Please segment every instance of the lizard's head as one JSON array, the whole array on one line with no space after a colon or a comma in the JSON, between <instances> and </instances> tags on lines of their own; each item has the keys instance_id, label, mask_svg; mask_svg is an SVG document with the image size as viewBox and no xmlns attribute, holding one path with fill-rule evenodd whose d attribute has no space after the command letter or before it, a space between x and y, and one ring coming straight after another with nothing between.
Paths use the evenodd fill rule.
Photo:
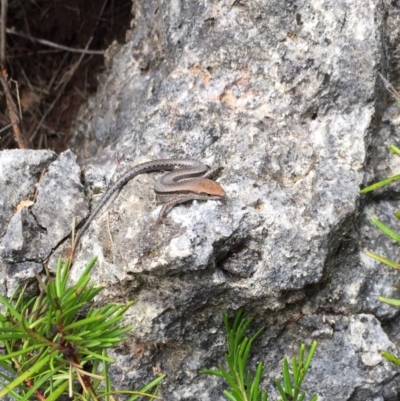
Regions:
<instances>
[{"instance_id":1,"label":"lizard's head","mask_svg":"<svg viewBox=\"0 0 400 401\"><path fill-rule=\"evenodd\" d=\"M226 194L224 190L219 183L209 179L200 179L196 186L196 193L203 195L219 197L223 198Z\"/></svg>"}]
</instances>

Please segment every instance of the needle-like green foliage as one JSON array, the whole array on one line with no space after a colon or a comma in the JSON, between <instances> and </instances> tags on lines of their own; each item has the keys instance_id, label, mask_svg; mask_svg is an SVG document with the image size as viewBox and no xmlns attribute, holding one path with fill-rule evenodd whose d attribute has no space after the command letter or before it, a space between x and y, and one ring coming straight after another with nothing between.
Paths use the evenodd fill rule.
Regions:
<instances>
[{"instance_id":1,"label":"needle-like green foliage","mask_svg":"<svg viewBox=\"0 0 400 401\"><path fill-rule=\"evenodd\" d=\"M260 390L259 386L264 368L263 364L259 361L254 378L249 370L246 369L247 360L254 341L263 332L264 328L259 329L249 340L244 334L254 318L244 318L244 311L239 311L235 318L233 325L230 327L228 316L224 315L223 317L227 334L228 352L225 357L228 366L228 370L221 366L216 370L203 370L199 373L215 375L222 377L227 381L230 387L230 391L224 390L223 394L229 399L233 401L268 401L268 394Z\"/></svg>"},{"instance_id":2,"label":"needle-like green foliage","mask_svg":"<svg viewBox=\"0 0 400 401\"><path fill-rule=\"evenodd\" d=\"M394 364L399 367L400 367L400 359L396 357L392 354L386 351L381 351L381 355L385 357L386 359Z\"/></svg>"},{"instance_id":3,"label":"needle-like green foliage","mask_svg":"<svg viewBox=\"0 0 400 401\"><path fill-rule=\"evenodd\" d=\"M18 289L10 301L0 295L0 301L5 309L5 313L0 315L0 362L0 398L8 395L19 401L26 401L34 399L42 401L55 401L62 395L67 394L75 400L113 400L112 394L132 394L131 401L141 396L157 398L154 394L148 394L144 392L156 389L163 376L158 377L138 392L132 391L112 391L107 366L114 360L107 356L106 350L124 340L124 335L132 328L122 326L121 322L125 312L134 303L120 304L109 304L100 308L93 307L93 300L103 287L94 287L90 282L90 272L96 261L95 257L86 267L77 283L73 285L68 284L70 262L58 261L55 278L48 271L44 280L36 273L40 289L39 296L29 299L25 297L24 289Z\"/></svg>"},{"instance_id":4,"label":"needle-like green foliage","mask_svg":"<svg viewBox=\"0 0 400 401\"><path fill-rule=\"evenodd\" d=\"M261 378L264 370L264 366L261 361L258 363L255 374L252 374L246 365L252 347L255 340L263 331L264 327L260 328L250 339L245 337L245 333L254 318L245 318L243 311L239 310L235 318L232 326L230 326L228 316L223 316L227 338L228 352L225 356L228 367L219 366L219 370L203 370L199 372L205 374L209 374L221 377L225 379L230 388L229 390L224 390L223 394L231 401L268 401L268 393L260 389ZM317 345L314 341L305 362L304 360L305 346L301 346L299 358L292 358L292 373L291 375L286 357L284 360L284 366L283 373L284 383L276 382L276 385L281 395L280 400L287 401L303 401L305 396L304 392L300 393L300 388L305 375L309 367ZM309 401L316 401L318 396L314 396ZM294 380L290 379L292 374Z\"/></svg>"},{"instance_id":5,"label":"needle-like green foliage","mask_svg":"<svg viewBox=\"0 0 400 401\"><path fill-rule=\"evenodd\" d=\"M305 358L305 346L303 343L300 348L299 356L291 358L291 370L290 370L287 358L284 358L283 365L283 383L275 381L276 388L277 387L281 397L278 401L303 401L305 398L305 392L300 392L301 386L302 383L309 367L317 346L317 342L315 340L312 344L306 359ZM309 401L316 401L319 397L315 394Z\"/></svg>"},{"instance_id":6,"label":"needle-like green foliage","mask_svg":"<svg viewBox=\"0 0 400 401\"><path fill-rule=\"evenodd\" d=\"M396 176L389 177L385 179L370 185L360 190L360 193L364 194L365 193L370 192L379 188L381 188L394 182L396 182L400 180L400 175L394 175Z\"/></svg>"},{"instance_id":7,"label":"needle-like green foliage","mask_svg":"<svg viewBox=\"0 0 400 401\"><path fill-rule=\"evenodd\" d=\"M400 243L400 234L396 232L376 218L372 217L371 220L385 235L397 242ZM366 193L389 184L400 180L400 174L398 174L373 184L361 190L360 193ZM394 269L400 269L400 263L394 261L372 252L366 252L367 255L376 260L381 262ZM378 74L387 90L393 95L399 105L400 105L400 95L389 81L379 73ZM384 297L380 295L379 300L396 307L400 307L400 299ZM386 351L381 351L381 354L388 360L400 367L400 359ZM400 149L394 145L390 145L390 151L396 155L400 155ZM400 210L394 213L394 215L397 219L400 219Z\"/></svg>"}]
</instances>

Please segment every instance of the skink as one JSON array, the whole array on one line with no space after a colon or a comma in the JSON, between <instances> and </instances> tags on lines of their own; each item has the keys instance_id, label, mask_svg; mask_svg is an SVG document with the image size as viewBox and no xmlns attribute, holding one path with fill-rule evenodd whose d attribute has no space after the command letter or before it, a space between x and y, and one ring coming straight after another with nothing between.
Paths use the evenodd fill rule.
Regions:
<instances>
[{"instance_id":1,"label":"skink","mask_svg":"<svg viewBox=\"0 0 400 401\"><path fill-rule=\"evenodd\" d=\"M115 192L119 191L128 181L141 174L158 171L172 171L158 178L154 186L154 189L158 197L165 203L161 210L157 221L159 222L167 212L171 208L177 204L192 200L199 200L220 199L225 196L225 191L216 181L209 179L217 170L217 168L210 168L201 162L188 159L161 159L140 164L136 166L131 170L127 172L113 184L101 198L86 221L83 225L76 237L74 247L74 253L82 237L93 220Z\"/></svg>"}]
</instances>

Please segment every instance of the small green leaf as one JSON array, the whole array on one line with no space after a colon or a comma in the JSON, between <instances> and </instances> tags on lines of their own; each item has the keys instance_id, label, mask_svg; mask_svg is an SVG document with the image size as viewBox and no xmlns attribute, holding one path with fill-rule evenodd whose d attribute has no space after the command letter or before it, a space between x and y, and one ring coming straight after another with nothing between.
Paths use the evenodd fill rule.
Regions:
<instances>
[{"instance_id":1,"label":"small green leaf","mask_svg":"<svg viewBox=\"0 0 400 401\"><path fill-rule=\"evenodd\" d=\"M62 381L60 385L55 389L53 387L52 393L49 395L51 396L46 397L46 401L57 401L60 396L65 392L68 387L69 383L66 379L65 381Z\"/></svg>"},{"instance_id":2,"label":"small green leaf","mask_svg":"<svg viewBox=\"0 0 400 401\"><path fill-rule=\"evenodd\" d=\"M224 376L220 371L212 370L200 370L199 374L207 374L221 377L225 377Z\"/></svg>"},{"instance_id":3,"label":"small green leaf","mask_svg":"<svg viewBox=\"0 0 400 401\"><path fill-rule=\"evenodd\" d=\"M295 380L295 382L297 382L299 375L299 371L297 363L296 357L293 357L292 360L292 366L293 376Z\"/></svg>"},{"instance_id":4,"label":"small green leaf","mask_svg":"<svg viewBox=\"0 0 400 401\"><path fill-rule=\"evenodd\" d=\"M396 307L400 307L400 299L389 298L381 296L378 297L378 298L380 301Z\"/></svg>"},{"instance_id":5,"label":"small green leaf","mask_svg":"<svg viewBox=\"0 0 400 401\"><path fill-rule=\"evenodd\" d=\"M104 289L104 286L98 286L89 290L88 294L87 292L87 298L86 296L87 301L91 301L96 295Z\"/></svg>"},{"instance_id":6,"label":"small green leaf","mask_svg":"<svg viewBox=\"0 0 400 401\"><path fill-rule=\"evenodd\" d=\"M46 381L56 374L56 371L51 371L46 374L41 376L40 375L38 379L33 381L33 384L29 391L25 394L24 395L24 396L26 400L30 400L30 398L34 393L39 388L46 383Z\"/></svg>"},{"instance_id":7,"label":"small green leaf","mask_svg":"<svg viewBox=\"0 0 400 401\"><path fill-rule=\"evenodd\" d=\"M118 337L123 335L131 330L132 330L133 326L126 326L128 327L119 328L115 330L110 331L106 333L106 337L103 336L103 338L114 337Z\"/></svg>"},{"instance_id":8,"label":"small green leaf","mask_svg":"<svg viewBox=\"0 0 400 401\"><path fill-rule=\"evenodd\" d=\"M391 229L383 223L381 222L376 218L372 217L371 220L382 232L391 238L398 242L400 242L400 235L396 232Z\"/></svg>"},{"instance_id":9,"label":"small green leaf","mask_svg":"<svg viewBox=\"0 0 400 401\"><path fill-rule=\"evenodd\" d=\"M101 321L103 317L101 315L97 315L97 316L87 318L79 320L64 327L65 332L66 331L76 328L84 326L88 324L96 322Z\"/></svg>"},{"instance_id":10,"label":"small green leaf","mask_svg":"<svg viewBox=\"0 0 400 401\"><path fill-rule=\"evenodd\" d=\"M238 384L237 383L234 379L233 376L229 375L229 373L221 366L220 365L220 370L223 375L223 376L228 383L229 383L230 387L234 390L238 388Z\"/></svg>"},{"instance_id":11,"label":"small green leaf","mask_svg":"<svg viewBox=\"0 0 400 401\"><path fill-rule=\"evenodd\" d=\"M138 391L141 393L146 393L158 385L166 376L165 374L162 375L153 380L141 389ZM136 400L139 396L140 395L136 395L126 400L128 401L132 401Z\"/></svg>"},{"instance_id":12,"label":"small green leaf","mask_svg":"<svg viewBox=\"0 0 400 401\"><path fill-rule=\"evenodd\" d=\"M398 269L400 269L400 264L389 259L383 257L370 251L366 252L366 255L393 268Z\"/></svg>"},{"instance_id":13,"label":"small green leaf","mask_svg":"<svg viewBox=\"0 0 400 401\"><path fill-rule=\"evenodd\" d=\"M92 340L88 341L83 341L80 343L81 347L84 346L86 348L94 348L100 346L103 342L99 340Z\"/></svg>"},{"instance_id":14,"label":"small green leaf","mask_svg":"<svg viewBox=\"0 0 400 401\"><path fill-rule=\"evenodd\" d=\"M391 152L395 154L400 155L400 149L395 146L396 145L391 144L390 147Z\"/></svg>"},{"instance_id":15,"label":"small green leaf","mask_svg":"<svg viewBox=\"0 0 400 401\"><path fill-rule=\"evenodd\" d=\"M4 326L0 326L0 328L1 332L6 333L4 332L15 333L25 333L18 327L13 325L12 327L6 327L3 325Z\"/></svg>"},{"instance_id":16,"label":"small green leaf","mask_svg":"<svg viewBox=\"0 0 400 401\"><path fill-rule=\"evenodd\" d=\"M9 363L5 363L2 361L0 361L0 366L11 373L13 377L18 373L12 368ZM0 377L2 377L7 381L9 382L12 381L12 378L9 377L4 375L0 372Z\"/></svg>"},{"instance_id":17,"label":"small green leaf","mask_svg":"<svg viewBox=\"0 0 400 401\"><path fill-rule=\"evenodd\" d=\"M284 364L283 370L284 388L287 395L293 396L293 391L290 378L290 374L288 365L287 358L284 358L283 364Z\"/></svg>"},{"instance_id":18,"label":"small green leaf","mask_svg":"<svg viewBox=\"0 0 400 401\"><path fill-rule=\"evenodd\" d=\"M306 373L310 365L315 352L318 344L317 341L313 341L312 345L311 346L305 363L304 368L304 373Z\"/></svg>"},{"instance_id":19,"label":"small green leaf","mask_svg":"<svg viewBox=\"0 0 400 401\"><path fill-rule=\"evenodd\" d=\"M251 395L251 399L258 400L259 388L261 378L264 368L263 364L260 362L259 361L257 368L255 378L252 384L250 393Z\"/></svg>"},{"instance_id":20,"label":"small green leaf","mask_svg":"<svg viewBox=\"0 0 400 401\"><path fill-rule=\"evenodd\" d=\"M63 337L65 339L63 340L70 341L78 341L76 342L81 341L84 339L80 336L76 336L78 335L69 334L71 335L67 335Z\"/></svg>"},{"instance_id":21,"label":"small green leaf","mask_svg":"<svg viewBox=\"0 0 400 401\"><path fill-rule=\"evenodd\" d=\"M100 354L90 351L89 349L85 349L84 352L88 355L99 359L103 361L110 362L115 362L115 360L114 359L107 356L102 355L104 354Z\"/></svg>"},{"instance_id":22,"label":"small green leaf","mask_svg":"<svg viewBox=\"0 0 400 401\"><path fill-rule=\"evenodd\" d=\"M0 397L2 397L9 393L10 391L30 377L37 373L40 369L42 367L50 360L50 355L46 355L48 356L45 356L28 370L21 374L12 382L3 388L0 392Z\"/></svg>"},{"instance_id":23,"label":"small green leaf","mask_svg":"<svg viewBox=\"0 0 400 401\"><path fill-rule=\"evenodd\" d=\"M20 313L14 308L6 298L1 295L0 296L0 302L4 305L7 310L8 314L9 313L16 319L20 322L21 322L22 318Z\"/></svg>"},{"instance_id":24,"label":"small green leaf","mask_svg":"<svg viewBox=\"0 0 400 401\"><path fill-rule=\"evenodd\" d=\"M63 288L63 292L62 296L64 296L65 292L68 290L67 285L69 277L69 272L71 264L70 260L66 260L64 264L64 268L62 269L61 278L61 287Z\"/></svg>"},{"instance_id":25,"label":"small green leaf","mask_svg":"<svg viewBox=\"0 0 400 401\"><path fill-rule=\"evenodd\" d=\"M377 189L387 185L389 184L400 180L400 175L397 175L390 177L364 188L365 189L360 190L360 193L363 194Z\"/></svg>"},{"instance_id":26,"label":"small green leaf","mask_svg":"<svg viewBox=\"0 0 400 401\"><path fill-rule=\"evenodd\" d=\"M77 282L75 286L78 288L82 286L82 283L86 282L87 278L87 277L94 266L97 260L97 257L94 257L89 263L81 274L81 276L79 280Z\"/></svg>"},{"instance_id":27,"label":"small green leaf","mask_svg":"<svg viewBox=\"0 0 400 401\"><path fill-rule=\"evenodd\" d=\"M223 393L226 397L232 401L240 401L236 399L231 393L226 390L224 390Z\"/></svg>"},{"instance_id":28,"label":"small green leaf","mask_svg":"<svg viewBox=\"0 0 400 401\"><path fill-rule=\"evenodd\" d=\"M104 331L108 329L107 328L121 321L122 317L123 316L116 316L118 317L111 318L97 325L96 326L96 332ZM103 321L104 320L104 316L102 315L97 315L93 317L90 318L96 318L100 316L102 318L99 320Z\"/></svg>"},{"instance_id":29,"label":"small green leaf","mask_svg":"<svg viewBox=\"0 0 400 401\"><path fill-rule=\"evenodd\" d=\"M61 273L62 267L62 262L61 258L59 258L57 263L56 272L56 291L57 297L61 298L62 294L63 294L62 281L62 271Z\"/></svg>"},{"instance_id":30,"label":"small green leaf","mask_svg":"<svg viewBox=\"0 0 400 401\"><path fill-rule=\"evenodd\" d=\"M8 353L5 355L0 355L0 361L4 361L9 360L12 358L29 353L34 350L40 348L44 346L41 344L36 344L24 349L20 349L20 350L9 353Z\"/></svg>"},{"instance_id":31,"label":"small green leaf","mask_svg":"<svg viewBox=\"0 0 400 401\"><path fill-rule=\"evenodd\" d=\"M278 382L276 379L275 384L283 401L288 401L287 396L286 398L286 394L284 390L279 382L279 380Z\"/></svg>"},{"instance_id":32,"label":"small green leaf","mask_svg":"<svg viewBox=\"0 0 400 401\"><path fill-rule=\"evenodd\" d=\"M0 340L15 340L22 339L26 338L26 334L22 332L18 333L14 333L4 334L0 334Z\"/></svg>"},{"instance_id":33,"label":"small green leaf","mask_svg":"<svg viewBox=\"0 0 400 401\"><path fill-rule=\"evenodd\" d=\"M80 310L85 304L86 303L82 302L76 305L75 305L68 309L64 309L64 310L60 316L60 319L64 321L65 321L65 318L69 315L71 315L70 318L75 316L76 312Z\"/></svg>"}]
</instances>

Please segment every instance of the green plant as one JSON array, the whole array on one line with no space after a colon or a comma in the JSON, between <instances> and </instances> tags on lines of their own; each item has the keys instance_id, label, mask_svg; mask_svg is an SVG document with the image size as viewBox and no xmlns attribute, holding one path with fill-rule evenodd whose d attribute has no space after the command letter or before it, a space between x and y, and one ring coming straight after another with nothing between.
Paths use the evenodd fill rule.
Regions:
<instances>
[{"instance_id":1,"label":"green plant","mask_svg":"<svg viewBox=\"0 0 400 401\"><path fill-rule=\"evenodd\" d=\"M231 390L224 390L223 394L230 400L235 401L268 401L268 392L260 390L260 384L264 366L261 361L258 363L255 374L253 379L251 371L246 368L248 358L255 339L262 333L264 327L260 328L250 339L245 337L245 333L254 318L245 318L243 311L239 311L236 316L232 326L230 326L228 316L223 316L227 337L228 352L225 356L228 367L219 366L219 370L203 370L199 373L213 375L225 378ZM300 389L302 382L309 367L317 345L318 344L314 341L308 354L306 361L304 361L305 345L301 346L299 358L292 357L292 373L290 372L289 365L286 358L284 358L283 377L283 383L276 381L275 383L281 396L281 401L303 401L305 396L304 392L300 393ZM309 401L317 401L316 395Z\"/></svg>"},{"instance_id":2,"label":"green plant","mask_svg":"<svg viewBox=\"0 0 400 401\"><path fill-rule=\"evenodd\" d=\"M374 191L379 188L381 188L394 182L400 181L400 173L391 177L386 178L373 184L369 185L361 190L360 193L363 194ZM372 217L371 220L380 230L390 238L399 243L400 243L400 234L390 228L375 217ZM400 269L400 263L394 261L386 258L373 252L366 252L367 255L380 262L395 269ZM378 73L378 74L389 93L396 99L398 105L400 105L400 95L393 86L382 74ZM399 307L400 305L400 300L392 298L379 297L380 301ZM391 152L397 155L400 155L400 149L394 145L390 145ZM400 211L398 211L393 214L398 219L400 219Z\"/></svg>"},{"instance_id":3,"label":"green plant","mask_svg":"<svg viewBox=\"0 0 400 401\"><path fill-rule=\"evenodd\" d=\"M399 243L400 243L400 235L389 227L376 218L372 216L371 220L375 226L381 230L385 235ZM366 255L380 262L385 264L390 267L399 270L400 268L400 263L394 261L373 252L367 251ZM379 296L378 298L380 301L396 307L400 307L400 299ZM369 191L374 189L379 188L391 182L390 179L387 179L376 183L360 191L361 193L365 193ZM386 351L381 351L381 355L391 362L395 364L400 367L400 359L390 353ZM400 212L399 211L394 214L394 216L399 219L400 217ZM394 286L398 289L400 289L398 286Z\"/></svg>"},{"instance_id":4,"label":"green plant","mask_svg":"<svg viewBox=\"0 0 400 401\"><path fill-rule=\"evenodd\" d=\"M381 188L394 182L400 181L400 174L392 176L370 185L362 189L359 193L364 194L375 190ZM376 218L372 216L371 220L375 226L390 238L399 243L400 243L400 234L396 232ZM369 251L365 253L370 257L385 264L390 267L399 270L400 268L400 263L391 260L373 252ZM400 105L400 95L394 88L392 84L379 73L378 73L387 90L393 95L399 105ZM400 307L400 299L379 296L380 301L396 307ZM381 351L381 354L388 360L400 367L400 359L396 357L392 354L386 351ZM390 145L390 149L393 154L400 155L400 149L393 144ZM398 219L400 219L400 211L398 211L393 214Z\"/></svg>"},{"instance_id":5,"label":"green plant","mask_svg":"<svg viewBox=\"0 0 400 401\"><path fill-rule=\"evenodd\" d=\"M394 182L400 181L400 173L399 175L392 176L372 184L360 190L361 195L373 191L379 188L381 188ZM379 229L386 235L400 244L400 234L396 232L376 218L372 216L371 220L375 226ZM400 269L400 263L394 261L372 252L366 252L366 254L372 258L381 262L395 269ZM386 88L393 96L397 101L400 106L400 94L396 91L391 83L379 73L378 74ZM382 297L378 298L383 302L391 304L395 306L400 306L400 300ZM400 155L400 149L392 144L390 147L391 152L397 155ZM398 219L400 219L400 211L398 211L393 214Z\"/></svg>"},{"instance_id":6,"label":"green plant","mask_svg":"<svg viewBox=\"0 0 400 401\"><path fill-rule=\"evenodd\" d=\"M47 270L45 281L36 273L40 291L38 296L30 299L26 298L24 289L18 289L10 301L0 295L0 302L5 308L5 313L0 314L0 359L0 365L3 369L0 373L0 398L9 395L19 401L35 399L42 401L55 401L62 395L67 394L75 400L113 400L112 394L131 394L129 400L133 401L140 396L158 398L145 392L156 388L164 376L158 377L138 392L132 391L112 391L108 373L109 365L114 360L107 356L107 349L124 340L124 335L132 328L120 326L123 315L133 302L129 302L125 305L117 304L109 304L101 308L91 306L93 299L103 289L90 284L90 272L96 261L95 257L86 267L76 284L68 285L70 263L58 261L55 278Z\"/></svg>"},{"instance_id":7,"label":"green plant","mask_svg":"<svg viewBox=\"0 0 400 401\"><path fill-rule=\"evenodd\" d=\"M292 357L292 372L290 372L289 364L286 357L284 358L283 365L283 384L276 380L275 384L281 396L282 401L303 401L305 397L305 393L304 391L300 393L300 388L311 362L317 346L317 342L313 341L307 356L306 360L304 360L305 356L305 346L303 343L300 347L299 357ZM316 401L319 397L315 394L309 401ZM293 375L293 381L291 378Z\"/></svg>"}]
</instances>

